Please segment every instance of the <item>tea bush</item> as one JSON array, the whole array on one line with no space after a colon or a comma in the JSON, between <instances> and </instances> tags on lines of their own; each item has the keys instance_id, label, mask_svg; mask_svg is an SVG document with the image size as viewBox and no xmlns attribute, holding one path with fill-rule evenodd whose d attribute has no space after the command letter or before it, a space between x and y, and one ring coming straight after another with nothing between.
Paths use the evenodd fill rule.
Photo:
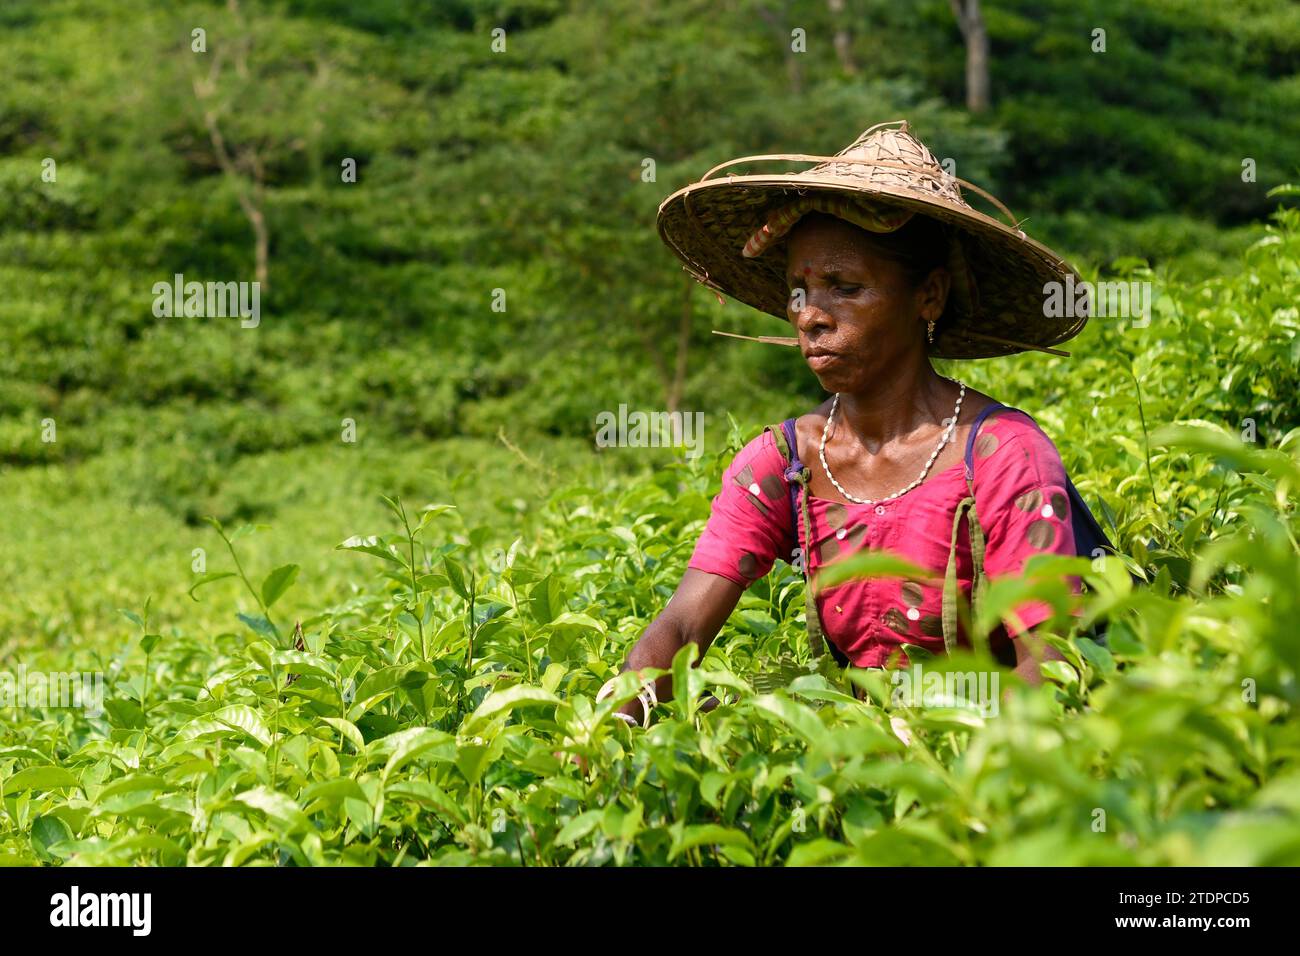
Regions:
<instances>
[{"instance_id":1,"label":"tea bush","mask_svg":"<svg viewBox=\"0 0 1300 956\"><path fill-rule=\"evenodd\" d=\"M24 656L27 669L102 671L107 679L102 713L37 706L8 709L0 741L0 863L257 865L374 864L600 865L615 864L1267 865L1300 863L1299 633L1300 431L1296 426L1300 215L1284 211L1232 278L1160 289L1148 328L1093 322L1070 365L1037 356L998 381L994 394L1039 416L1120 550L1118 558L1036 558L1023 578L996 581L974 631L985 635L1000 609L1034 596L1056 608L1044 630L1065 661L1045 663L1041 688L1006 678L995 713L963 705L915 707L879 674L813 665L804 646L801 579L784 563L749 590L702 663L688 647L672 663L676 699L659 704L650 728L630 728L611 714L637 690L628 674L601 704L592 699L677 584L728 456L754 432L733 422L726 449L600 486L566 484L550 494L528 532L517 537L444 503L416 510L390 499L388 526L365 527L338 546L355 557L357 584L339 601L295 623L278 611L299 567L255 568L235 559L266 528L213 526L209 572L188 582L201 607L233 582L244 590L231 629L156 625L149 601L125 612L136 634L115 644L47 648ZM919 663L932 673L996 669L977 647ZM1059 582L1067 570L1089 585L1077 609ZM871 556L856 573L891 573L887 556ZM1081 636L1099 623L1105 638Z\"/></svg>"}]
</instances>

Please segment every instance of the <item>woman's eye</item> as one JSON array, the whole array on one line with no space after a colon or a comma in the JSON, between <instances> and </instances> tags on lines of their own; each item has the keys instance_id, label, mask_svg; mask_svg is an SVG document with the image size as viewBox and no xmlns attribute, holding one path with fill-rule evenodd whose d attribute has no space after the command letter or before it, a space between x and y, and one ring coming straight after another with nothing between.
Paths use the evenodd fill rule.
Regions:
<instances>
[{"instance_id":1,"label":"woman's eye","mask_svg":"<svg viewBox=\"0 0 1300 956\"><path fill-rule=\"evenodd\" d=\"M842 286L837 288L837 292L842 295L846 296L856 294L861 288L861 286Z\"/></svg>"}]
</instances>

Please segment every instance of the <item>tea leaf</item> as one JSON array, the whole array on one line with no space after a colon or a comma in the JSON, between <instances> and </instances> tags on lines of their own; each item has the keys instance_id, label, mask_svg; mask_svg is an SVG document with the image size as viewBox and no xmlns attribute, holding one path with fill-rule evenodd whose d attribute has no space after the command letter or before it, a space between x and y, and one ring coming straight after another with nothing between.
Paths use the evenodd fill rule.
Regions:
<instances>
[{"instance_id":1,"label":"tea leaf","mask_svg":"<svg viewBox=\"0 0 1300 956\"><path fill-rule=\"evenodd\" d=\"M269 609L285 593L295 580L299 571L299 566L293 563L276 568L264 579L261 588L261 593L264 606Z\"/></svg>"}]
</instances>

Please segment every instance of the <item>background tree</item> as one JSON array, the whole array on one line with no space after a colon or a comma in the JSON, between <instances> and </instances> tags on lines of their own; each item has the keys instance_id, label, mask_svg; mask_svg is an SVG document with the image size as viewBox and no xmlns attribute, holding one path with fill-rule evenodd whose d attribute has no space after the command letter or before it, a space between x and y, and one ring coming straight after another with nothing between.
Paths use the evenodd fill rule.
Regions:
<instances>
[{"instance_id":1,"label":"background tree","mask_svg":"<svg viewBox=\"0 0 1300 956\"><path fill-rule=\"evenodd\" d=\"M960 29L966 50L965 72L967 108L974 113L984 113L989 107L990 88L989 77L989 41L980 7L980 0L950 0L951 7Z\"/></svg>"}]
</instances>

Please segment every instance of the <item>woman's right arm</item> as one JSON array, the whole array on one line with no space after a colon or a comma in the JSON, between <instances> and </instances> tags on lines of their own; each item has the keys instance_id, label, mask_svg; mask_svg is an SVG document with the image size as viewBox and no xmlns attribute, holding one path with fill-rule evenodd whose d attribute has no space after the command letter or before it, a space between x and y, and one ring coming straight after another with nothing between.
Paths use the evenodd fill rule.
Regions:
<instances>
[{"instance_id":1,"label":"woman's right arm","mask_svg":"<svg viewBox=\"0 0 1300 956\"><path fill-rule=\"evenodd\" d=\"M664 609L647 628L631 650L622 670L639 670L647 667L670 669L674 654L689 642L695 644L698 650L697 661L701 660L743 594L745 588L725 577L689 567L685 572L678 588ZM671 675L664 675L655 681L656 696L660 700L670 699L672 695ZM641 723L644 718L639 699L634 698L619 709Z\"/></svg>"},{"instance_id":2,"label":"woman's right arm","mask_svg":"<svg viewBox=\"0 0 1300 956\"><path fill-rule=\"evenodd\" d=\"M697 663L703 657L748 586L769 572L777 556L789 553L793 534L788 484L782 476L786 463L769 431L763 431L738 452L724 472L718 494L713 498L710 515L675 594L633 647L622 670L669 669L675 654L689 642L697 645ZM655 688L657 699L666 700L673 695L670 675L657 678ZM643 715L640 701L634 698L622 707L621 711L641 723Z\"/></svg>"}]
</instances>

